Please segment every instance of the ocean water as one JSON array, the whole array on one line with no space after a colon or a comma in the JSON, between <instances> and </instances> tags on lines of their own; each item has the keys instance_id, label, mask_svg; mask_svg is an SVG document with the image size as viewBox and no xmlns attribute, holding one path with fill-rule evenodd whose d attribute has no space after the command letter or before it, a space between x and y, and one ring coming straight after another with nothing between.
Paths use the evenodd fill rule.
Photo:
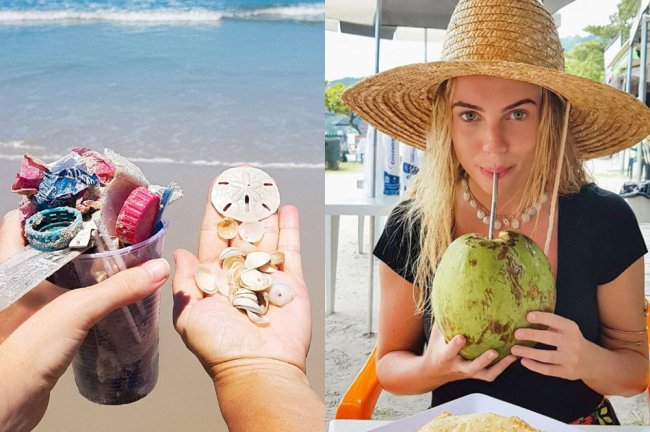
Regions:
<instances>
[{"instance_id":1,"label":"ocean water","mask_svg":"<svg viewBox=\"0 0 650 432\"><path fill-rule=\"evenodd\" d=\"M66 153L71 146L108 147L136 161L218 165L247 161L270 167L322 167L323 30L324 6L322 1L233 0L99 1L66 0L50 1L0 0L0 159L20 159L25 152L48 161Z\"/></svg>"}]
</instances>

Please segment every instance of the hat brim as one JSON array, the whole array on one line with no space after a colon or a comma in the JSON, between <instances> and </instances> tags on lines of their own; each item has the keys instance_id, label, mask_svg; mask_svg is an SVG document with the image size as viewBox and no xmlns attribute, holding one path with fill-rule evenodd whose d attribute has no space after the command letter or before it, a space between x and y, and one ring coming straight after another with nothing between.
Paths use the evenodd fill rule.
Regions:
<instances>
[{"instance_id":1,"label":"hat brim","mask_svg":"<svg viewBox=\"0 0 650 432\"><path fill-rule=\"evenodd\" d=\"M432 106L431 91L442 81L459 76L484 75L527 82L549 89L571 102L570 127L580 158L584 160L612 154L635 144L650 135L650 109L633 96L607 85L585 78L546 68L518 63L503 62L456 61L442 61L401 66L378 74L361 81L343 93L343 101L356 113L377 129L400 141L420 149L426 149L426 138L431 119Z\"/></svg>"}]
</instances>

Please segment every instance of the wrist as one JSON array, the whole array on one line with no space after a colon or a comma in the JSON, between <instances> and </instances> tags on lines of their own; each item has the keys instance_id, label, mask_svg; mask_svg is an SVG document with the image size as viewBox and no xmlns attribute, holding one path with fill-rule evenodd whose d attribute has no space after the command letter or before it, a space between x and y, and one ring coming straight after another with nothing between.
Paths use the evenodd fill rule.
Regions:
<instances>
[{"instance_id":1,"label":"wrist","mask_svg":"<svg viewBox=\"0 0 650 432\"><path fill-rule=\"evenodd\" d=\"M212 366L208 370L217 391L232 385L240 385L250 380L254 380L262 378L267 379L288 379L309 386L309 383L305 374L301 369L296 366L286 362L279 360L267 358L243 358L231 360Z\"/></svg>"}]
</instances>

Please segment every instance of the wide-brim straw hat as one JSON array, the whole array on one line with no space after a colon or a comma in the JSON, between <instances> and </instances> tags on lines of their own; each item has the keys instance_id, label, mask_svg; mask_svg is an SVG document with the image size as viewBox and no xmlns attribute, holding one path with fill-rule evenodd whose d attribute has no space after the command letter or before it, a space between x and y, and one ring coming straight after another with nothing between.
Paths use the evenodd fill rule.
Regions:
<instances>
[{"instance_id":1,"label":"wide-brim straw hat","mask_svg":"<svg viewBox=\"0 0 650 432\"><path fill-rule=\"evenodd\" d=\"M564 73L564 55L553 19L537 0L460 0L451 18L444 41L441 61L402 66L378 74L364 80L347 90L343 95L344 102L356 113L377 129L400 141L420 149L426 149L426 138L431 121L433 90L442 82L451 78L470 75L487 75L531 83L547 88L571 103L569 126L580 158L584 160L611 154L629 147L650 135L650 109L629 94L593 80Z\"/></svg>"}]
</instances>

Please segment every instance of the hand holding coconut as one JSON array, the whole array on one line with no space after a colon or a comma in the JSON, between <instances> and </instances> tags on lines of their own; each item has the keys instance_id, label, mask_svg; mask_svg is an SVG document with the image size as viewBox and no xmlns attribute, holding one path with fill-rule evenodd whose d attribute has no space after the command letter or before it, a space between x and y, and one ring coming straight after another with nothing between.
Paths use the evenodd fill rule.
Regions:
<instances>
[{"instance_id":1,"label":"hand holding coconut","mask_svg":"<svg viewBox=\"0 0 650 432\"><path fill-rule=\"evenodd\" d=\"M448 382L464 379L475 379L492 382L509 366L517 359L514 355L507 355L497 361L498 351L491 349L487 350L477 357L471 360L467 360L460 354L467 344L467 339L463 336L456 334L448 343L434 322L429 343L424 353L425 363L430 365L431 382L441 381Z\"/></svg>"}]
</instances>

